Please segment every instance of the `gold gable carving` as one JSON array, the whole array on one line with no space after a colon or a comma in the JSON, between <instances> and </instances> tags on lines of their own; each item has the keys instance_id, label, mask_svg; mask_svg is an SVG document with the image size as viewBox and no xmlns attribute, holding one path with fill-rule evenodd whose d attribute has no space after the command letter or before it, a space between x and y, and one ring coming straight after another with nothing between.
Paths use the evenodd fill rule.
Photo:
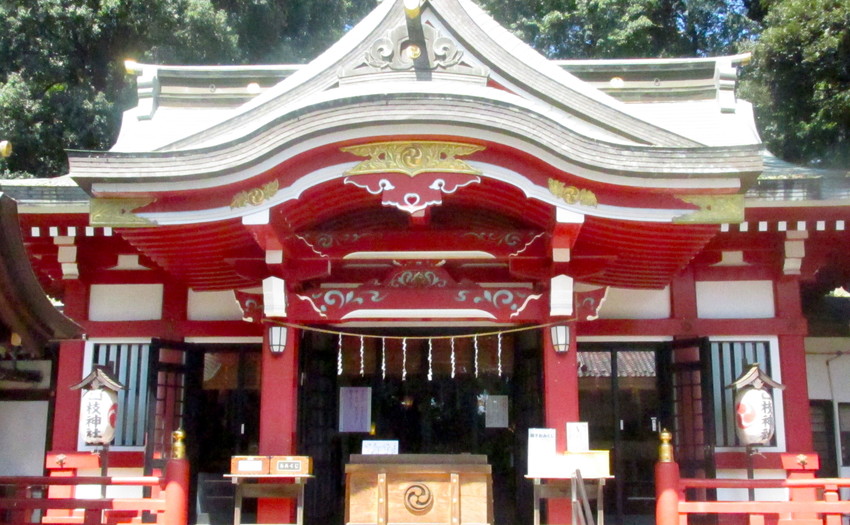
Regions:
<instances>
[{"instance_id":1,"label":"gold gable carving","mask_svg":"<svg viewBox=\"0 0 850 525\"><path fill-rule=\"evenodd\" d=\"M734 194L732 195L677 195L676 198L690 204L697 205L700 209L673 218L673 223L711 224L738 223L744 222L744 194Z\"/></svg>"},{"instance_id":2,"label":"gold gable carving","mask_svg":"<svg viewBox=\"0 0 850 525\"><path fill-rule=\"evenodd\" d=\"M595 207L599 204L596 196L592 191L585 189L580 189L574 186L568 186L563 182L550 178L548 182L548 186L551 193L556 197L564 201L568 204L580 204L586 206Z\"/></svg>"},{"instance_id":3,"label":"gold gable carving","mask_svg":"<svg viewBox=\"0 0 850 525\"><path fill-rule=\"evenodd\" d=\"M230 205L231 209L249 206L257 206L275 195L279 189L279 182L274 180L258 188L254 188L250 190L242 191L234 196Z\"/></svg>"},{"instance_id":4,"label":"gold gable carving","mask_svg":"<svg viewBox=\"0 0 850 525\"><path fill-rule=\"evenodd\" d=\"M157 199L151 198L93 198L90 202L90 226L113 227L144 227L154 225L155 222L134 214L134 210L147 206Z\"/></svg>"},{"instance_id":5,"label":"gold gable carving","mask_svg":"<svg viewBox=\"0 0 850 525\"><path fill-rule=\"evenodd\" d=\"M454 157L462 155L467 155L484 150L484 146L471 144L437 141L404 141L402 142L380 142L340 148L341 151L364 157L370 157L344 173L348 175L357 175L375 173L401 173L413 176L425 172L442 172L480 175L481 171L474 168L464 161Z\"/></svg>"}]
</instances>

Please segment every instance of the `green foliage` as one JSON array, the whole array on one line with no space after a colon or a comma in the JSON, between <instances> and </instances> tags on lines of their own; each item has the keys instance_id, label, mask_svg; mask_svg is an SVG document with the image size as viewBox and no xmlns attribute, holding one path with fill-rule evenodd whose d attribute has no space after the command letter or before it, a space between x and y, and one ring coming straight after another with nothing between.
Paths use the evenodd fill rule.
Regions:
<instances>
[{"instance_id":1,"label":"green foliage","mask_svg":"<svg viewBox=\"0 0 850 525\"><path fill-rule=\"evenodd\" d=\"M0 137L13 143L15 153L7 160L8 176L30 175L53 176L67 171L64 149L108 149L119 127L121 111L131 101L132 91L125 83L123 60L128 57L151 60L208 63L239 60L238 38L229 25L226 13L216 9L208 0L18 0L0 2L0 18L5 26L0 35Z\"/></svg>"},{"instance_id":2,"label":"green foliage","mask_svg":"<svg viewBox=\"0 0 850 525\"><path fill-rule=\"evenodd\" d=\"M307 61L322 52L375 5L373 0L5 0L0 3L0 19L5 24L0 34L0 138L13 142L15 153L0 166L0 177L59 175L67 170L64 149L108 149L118 131L122 111L134 103L135 91L124 72L123 61L128 58L143 62L171 64L286 63Z\"/></svg>"},{"instance_id":3,"label":"green foliage","mask_svg":"<svg viewBox=\"0 0 850 525\"><path fill-rule=\"evenodd\" d=\"M1 0L0 17L4 25L0 35L0 139L12 141L16 152L0 166L0 176L53 176L66 171L65 149L108 149L118 131L122 111L134 103L135 92L123 70L124 58L153 63L286 63L306 61L318 55L375 6L375 0ZM725 54L751 46L762 18L767 29L755 48L756 63L746 87L748 97L756 102L762 134L772 151L789 160L836 164L850 162L848 147L850 119L850 2L839 0L476 0L503 24L550 58L674 57Z\"/></svg>"},{"instance_id":4,"label":"green foliage","mask_svg":"<svg viewBox=\"0 0 850 525\"><path fill-rule=\"evenodd\" d=\"M521 38L551 58L608 58L698 56L734 52L740 43L749 39L757 32L758 25L747 17L744 4L735 0L539 0L532 2L518 2L510 0L480 0L481 5L497 19Z\"/></svg>"},{"instance_id":5,"label":"green foliage","mask_svg":"<svg viewBox=\"0 0 850 525\"><path fill-rule=\"evenodd\" d=\"M845 0L780 0L773 3L765 19L766 28L754 51L755 65L752 77L747 83L745 95L755 103L760 130L769 149L786 160L828 167L847 168L850 164L850 4Z\"/></svg>"},{"instance_id":6,"label":"green foliage","mask_svg":"<svg viewBox=\"0 0 850 525\"><path fill-rule=\"evenodd\" d=\"M248 63L299 63L309 61L338 40L345 30L361 20L376 4L375 0L250 0L214 0L217 7L227 12L230 23L238 33L244 60Z\"/></svg>"}]
</instances>

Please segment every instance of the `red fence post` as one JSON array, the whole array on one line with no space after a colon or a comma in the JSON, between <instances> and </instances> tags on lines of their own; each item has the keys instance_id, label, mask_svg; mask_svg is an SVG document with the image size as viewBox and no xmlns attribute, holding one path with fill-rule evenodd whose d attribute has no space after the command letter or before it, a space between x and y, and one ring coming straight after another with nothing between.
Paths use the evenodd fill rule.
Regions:
<instances>
[{"instance_id":1,"label":"red fence post","mask_svg":"<svg viewBox=\"0 0 850 525\"><path fill-rule=\"evenodd\" d=\"M172 457L168 462L165 469L165 501L166 509L163 516L163 525L188 525L189 483L190 474L188 461L185 457L185 446L183 442L185 434L182 430L172 432Z\"/></svg>"},{"instance_id":2,"label":"red fence post","mask_svg":"<svg viewBox=\"0 0 850 525\"><path fill-rule=\"evenodd\" d=\"M662 443L659 448L659 459L655 466L656 508L656 525L679 525L679 487L680 473L678 464L674 461L671 440L673 435L665 429L660 435Z\"/></svg>"},{"instance_id":3,"label":"red fence post","mask_svg":"<svg viewBox=\"0 0 850 525\"><path fill-rule=\"evenodd\" d=\"M786 472L787 479L814 479L816 472L820 467L819 456L815 453L802 454L784 453L780 455L783 468ZM817 501L818 497L816 489L812 488L790 488L789 493L790 501ZM793 513L789 518L806 519L814 519L818 517L815 513Z\"/></svg>"},{"instance_id":4,"label":"red fence post","mask_svg":"<svg viewBox=\"0 0 850 525\"><path fill-rule=\"evenodd\" d=\"M839 487L836 485L826 485L824 488L824 501L829 502L840 502L839 492ZM824 518L825 525L840 525L842 521L842 514L825 514Z\"/></svg>"}]
</instances>

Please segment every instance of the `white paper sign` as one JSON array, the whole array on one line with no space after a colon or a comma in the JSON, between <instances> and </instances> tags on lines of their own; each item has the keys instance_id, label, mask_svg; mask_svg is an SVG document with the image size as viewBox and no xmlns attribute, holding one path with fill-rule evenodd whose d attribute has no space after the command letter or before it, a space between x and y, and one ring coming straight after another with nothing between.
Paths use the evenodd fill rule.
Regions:
<instances>
[{"instance_id":1,"label":"white paper sign","mask_svg":"<svg viewBox=\"0 0 850 525\"><path fill-rule=\"evenodd\" d=\"M507 395L489 395L486 400L485 407L485 428L507 428L509 425L509 418L508 403L509 399Z\"/></svg>"},{"instance_id":2,"label":"white paper sign","mask_svg":"<svg viewBox=\"0 0 850 525\"><path fill-rule=\"evenodd\" d=\"M568 452L585 452L589 451L589 437L588 422L566 422L566 446Z\"/></svg>"},{"instance_id":3,"label":"white paper sign","mask_svg":"<svg viewBox=\"0 0 850 525\"><path fill-rule=\"evenodd\" d=\"M339 432L369 432L371 428L371 387L340 387L339 416Z\"/></svg>"},{"instance_id":4,"label":"white paper sign","mask_svg":"<svg viewBox=\"0 0 850 525\"><path fill-rule=\"evenodd\" d=\"M544 473L548 472L550 463L556 454L556 430L548 428L530 428L528 438L528 475L531 477L545 477Z\"/></svg>"},{"instance_id":5,"label":"white paper sign","mask_svg":"<svg viewBox=\"0 0 850 525\"><path fill-rule=\"evenodd\" d=\"M399 444L398 440L364 440L362 443L362 448L361 453L365 455L394 455L399 453Z\"/></svg>"}]
</instances>

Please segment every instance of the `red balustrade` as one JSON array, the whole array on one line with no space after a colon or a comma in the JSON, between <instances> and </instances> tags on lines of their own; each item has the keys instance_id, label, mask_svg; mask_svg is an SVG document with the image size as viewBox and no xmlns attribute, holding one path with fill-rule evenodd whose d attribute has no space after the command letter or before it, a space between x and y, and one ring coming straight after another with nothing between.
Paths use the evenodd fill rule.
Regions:
<instances>
[{"instance_id":1,"label":"red balustrade","mask_svg":"<svg viewBox=\"0 0 850 525\"><path fill-rule=\"evenodd\" d=\"M715 515L719 522L740 523L732 517L744 515L749 525L762 525L766 522L777 522L781 525L841 525L842 514L850 514L850 501L841 501L839 493L840 488L850 488L850 478L766 479L707 479L681 478L678 464L673 459L669 435L663 435L659 461L655 468L656 492L656 525L687 525L690 517L697 515ZM788 489L789 497L788 501L719 501L691 500L687 499L688 489L701 489L689 493L705 494L710 489Z\"/></svg>"}]
</instances>

